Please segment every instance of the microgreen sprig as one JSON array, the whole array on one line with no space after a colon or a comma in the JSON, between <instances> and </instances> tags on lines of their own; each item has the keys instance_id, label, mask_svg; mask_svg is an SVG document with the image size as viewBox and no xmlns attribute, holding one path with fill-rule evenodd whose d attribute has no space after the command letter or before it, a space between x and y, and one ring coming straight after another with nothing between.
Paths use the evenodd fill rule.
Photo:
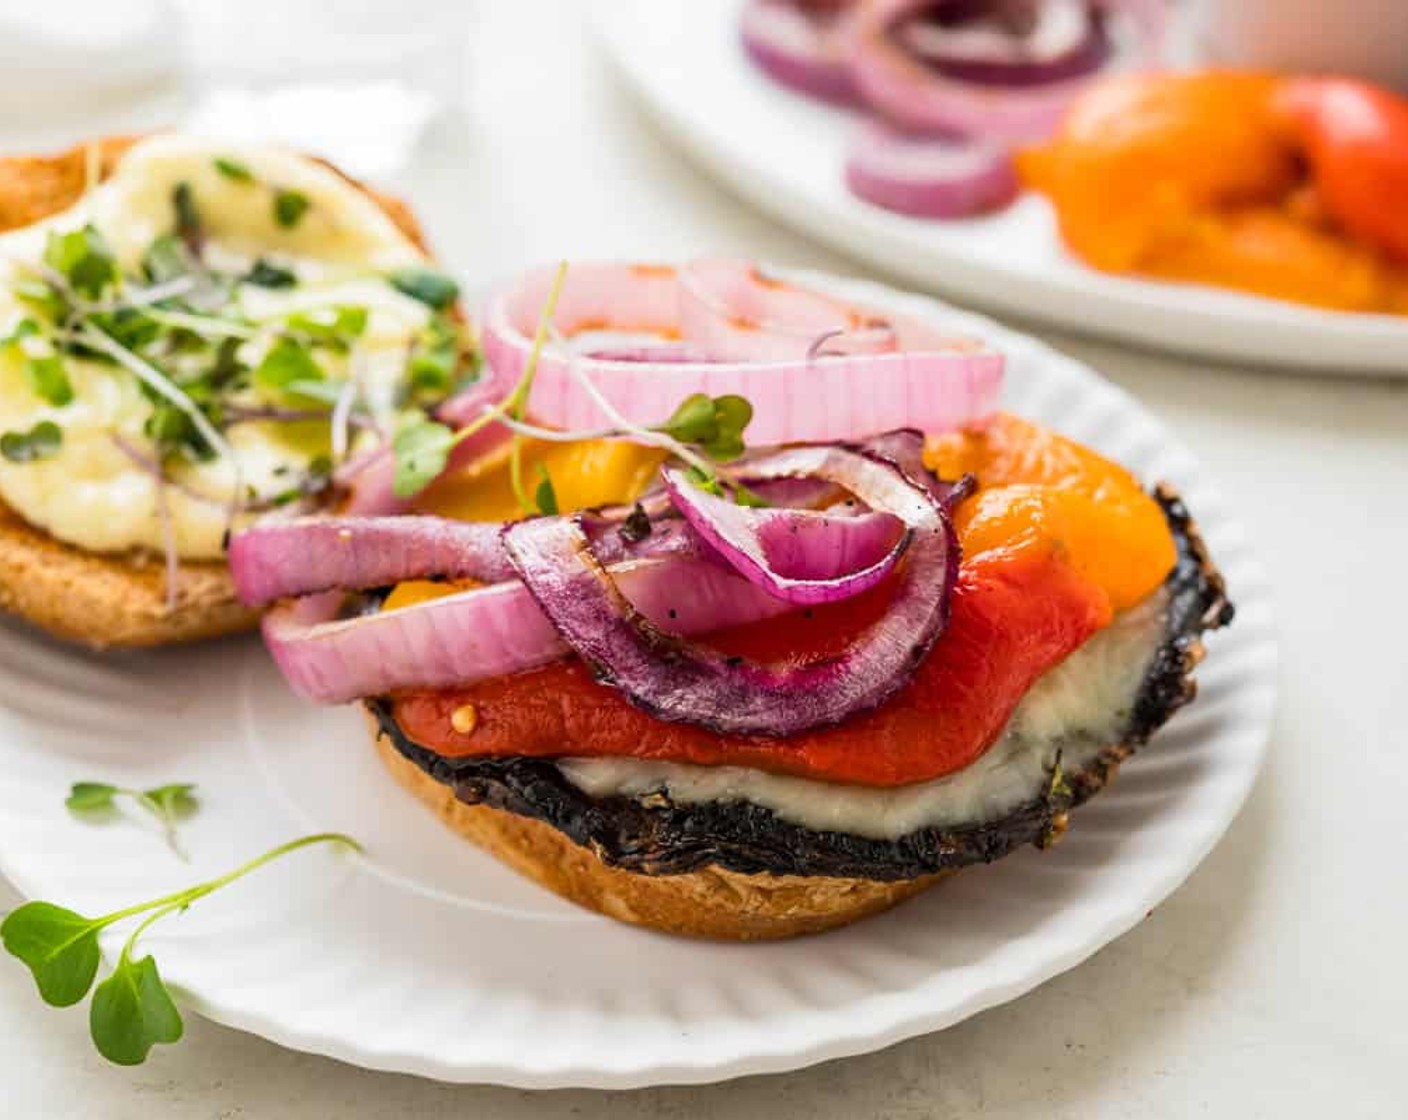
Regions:
<instances>
[{"instance_id":1,"label":"microgreen sprig","mask_svg":"<svg viewBox=\"0 0 1408 1120\"><path fill-rule=\"evenodd\" d=\"M199 803L194 793L195 787L192 783L172 783L145 790L132 789L101 782L84 781L74 784L65 803L70 810L81 815L107 814L113 811L120 799L127 798L152 815L160 826L167 845L182 859L187 858L177 833L178 822L197 810Z\"/></svg>"},{"instance_id":2,"label":"microgreen sprig","mask_svg":"<svg viewBox=\"0 0 1408 1120\"><path fill-rule=\"evenodd\" d=\"M99 933L124 919L146 915L125 941L111 974L94 989L89 1019L91 1037L98 1051L108 1060L121 1065L141 1065L154 1045L175 1043L183 1036L183 1020L151 954L137 958L136 943L151 925L289 853L316 844L334 844L361 853L363 847L349 835L328 832L309 835L281 844L227 873L154 899L92 918L46 901L33 901L16 908L0 925L0 939L6 951L28 966L43 1001L53 1007L67 1007L79 1003L93 988L101 961Z\"/></svg>"},{"instance_id":3,"label":"microgreen sprig","mask_svg":"<svg viewBox=\"0 0 1408 1120\"><path fill-rule=\"evenodd\" d=\"M736 481L721 477L717 464L737 459L744 451L743 433L754 415L750 401L733 393L714 397L699 392L688 396L665 422L647 428L626 419L573 361L568 369L612 424L589 431L564 431L542 428L525 421L527 403L543 347L554 332L553 317L569 265L561 262L538 322L530 354L518 382L503 400L485 408L479 416L458 430L428 419L403 426L392 443L395 460L394 493L403 499L416 495L444 470L453 448L491 424L498 423L513 432L509 458L509 480L514 495L526 514L557 512L557 498L551 479L540 464L538 485L530 496L523 474L522 448L525 437L552 442L621 438L664 449L688 464L695 476L720 493L732 493L737 500L758 503L757 497Z\"/></svg>"},{"instance_id":4,"label":"microgreen sprig","mask_svg":"<svg viewBox=\"0 0 1408 1120\"><path fill-rule=\"evenodd\" d=\"M547 339L552 319L565 279L568 265L564 260L559 266L541 316L531 352L518 381L504 399L458 430L428 419L418 419L402 426L392 441L395 459L394 492L400 498L413 497L443 471L454 448L492 423L507 417L520 420L525 409L541 351ZM514 492L525 502L521 477L521 462L516 455L512 461Z\"/></svg>"}]
</instances>

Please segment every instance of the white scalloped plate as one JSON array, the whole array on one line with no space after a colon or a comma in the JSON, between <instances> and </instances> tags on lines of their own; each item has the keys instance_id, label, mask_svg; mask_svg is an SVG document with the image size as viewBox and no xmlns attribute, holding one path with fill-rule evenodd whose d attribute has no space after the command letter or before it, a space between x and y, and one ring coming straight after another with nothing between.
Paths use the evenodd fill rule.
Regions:
<instances>
[{"instance_id":1,"label":"white scalloped plate","mask_svg":"<svg viewBox=\"0 0 1408 1120\"><path fill-rule=\"evenodd\" d=\"M992 322L868 283L825 280L847 294L933 316L985 337L1012 357L1006 403L1114 456L1149 478L1168 478L1182 487L1239 604L1235 626L1211 638L1198 701L1124 770L1111 790L1077 813L1068 837L1051 852L1024 851L994 866L970 871L892 912L835 933L784 944L742 946L695 943L642 932L579 910L519 878L453 835L383 775L357 713L313 708L291 698L255 640L237 640L185 651L104 658L53 645L17 628L0 627L0 867L23 892L98 913L170 890L308 830L347 829L367 845L364 860L305 850L154 928L147 942L188 1008L287 1045L368 1066L444 1079L539 1087L619 1087L703 1081L784 1069L866 1051L948 1025L1023 993L1088 956L1132 926L1182 882L1222 835L1246 797L1262 760L1274 699L1276 654L1266 582L1245 538L1198 463L1137 404L1081 365ZM140 786L180 780L199 783L203 809L184 828L193 862L180 864L153 833L134 824L92 825L73 819L61 805L69 783L84 778Z\"/></svg>"},{"instance_id":2,"label":"white scalloped plate","mask_svg":"<svg viewBox=\"0 0 1408 1120\"><path fill-rule=\"evenodd\" d=\"M1105 275L1085 267L1062 250L1049 204L1032 194L999 215L954 222L916 220L882 210L852 196L843 183L844 154L856 121L850 114L795 95L773 83L747 61L738 43L738 0L597 0L593 10L599 39L630 88L662 126L700 165L769 215L819 240L923 289L1073 330L1210 358L1335 373L1408 376L1408 317L1328 312L1197 285L1152 282Z\"/></svg>"}]
</instances>

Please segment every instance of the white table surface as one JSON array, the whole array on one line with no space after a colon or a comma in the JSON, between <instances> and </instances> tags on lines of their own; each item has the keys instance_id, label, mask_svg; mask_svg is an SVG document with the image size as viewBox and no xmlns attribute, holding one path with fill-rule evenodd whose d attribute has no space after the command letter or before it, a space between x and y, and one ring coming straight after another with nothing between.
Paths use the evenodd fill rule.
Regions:
<instances>
[{"instance_id":1,"label":"white table surface","mask_svg":"<svg viewBox=\"0 0 1408 1120\"><path fill-rule=\"evenodd\" d=\"M1218 367L1050 334L1045 336L1139 396L1212 465L1261 546L1278 597L1283 641L1282 699L1267 770L1230 834L1186 885L1136 929L1085 964L1024 998L934 1036L810 1070L707 1087L612 1093L446 1087L297 1054L190 1016L185 1040L132 1071L106 1065L89 1046L85 1014L44 1009L23 968L0 961L0 1116L119 1120L408 1117L753 1118L912 1118L955 1115L1049 1120L1408 1116L1402 1072L1408 1067L1408 900L1401 851L1408 842L1408 744L1398 706L1407 690L1408 383L1327 380ZM404 184L448 262L486 280L543 259L605 256L675 258L721 250L843 272L856 268L755 216L667 147L597 57L573 0L479 4L467 115L441 123ZM0 909L18 898L0 881Z\"/></svg>"}]
</instances>

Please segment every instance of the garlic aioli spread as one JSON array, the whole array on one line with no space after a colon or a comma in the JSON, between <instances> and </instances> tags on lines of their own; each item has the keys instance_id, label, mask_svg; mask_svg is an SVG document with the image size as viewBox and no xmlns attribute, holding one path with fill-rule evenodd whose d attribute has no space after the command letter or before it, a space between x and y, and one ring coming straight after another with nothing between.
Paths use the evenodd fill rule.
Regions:
<instances>
[{"instance_id":1,"label":"garlic aioli spread","mask_svg":"<svg viewBox=\"0 0 1408 1120\"><path fill-rule=\"evenodd\" d=\"M140 141L121 158L112 175L66 212L0 237L0 496L26 521L69 543L97 552L172 548L183 559L219 558L234 502L240 523L328 465L334 407L343 393L354 445L391 428L405 403L408 360L445 304L406 294L388 275L427 267L425 256L368 195L327 167L291 152L171 134ZM211 448L183 413L131 371L132 356L201 405L226 446ZM87 228L96 231L97 241L55 239ZM113 262L108 284L93 279L105 260ZM108 336L101 353L91 345L94 330ZM84 245L101 251L85 259Z\"/></svg>"},{"instance_id":2,"label":"garlic aioli spread","mask_svg":"<svg viewBox=\"0 0 1408 1120\"><path fill-rule=\"evenodd\" d=\"M873 788L826 782L741 767L706 767L676 763L612 758L563 760L558 766L571 783L592 797L642 797L662 792L681 805L715 801L747 801L768 809L784 820L815 831L834 831L892 841L922 828L970 826L997 820L1041 797L1051 783L1058 756L1064 771L1073 772L1088 766L1103 749L1122 741L1146 673L1165 635L1167 596L1163 589L1120 616L1059 664L1040 677L1015 709L998 741L970 766L940 779L897 788Z\"/></svg>"}]
</instances>

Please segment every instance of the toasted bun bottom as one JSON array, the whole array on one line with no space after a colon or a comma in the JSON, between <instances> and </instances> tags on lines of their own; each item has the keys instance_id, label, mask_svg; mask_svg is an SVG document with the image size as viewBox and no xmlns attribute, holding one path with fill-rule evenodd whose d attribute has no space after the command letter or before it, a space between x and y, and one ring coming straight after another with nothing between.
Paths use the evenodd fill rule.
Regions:
<instances>
[{"instance_id":1,"label":"toasted bun bottom","mask_svg":"<svg viewBox=\"0 0 1408 1120\"><path fill-rule=\"evenodd\" d=\"M462 803L450 787L434 779L398 752L387 736L377 735L377 748L382 760L398 782L433 810L449 827L523 875L574 902L618 920L677 935L728 940L781 939L835 928L888 908L930 887L951 871L900 882L880 882L866 879L744 874L717 868L683 874L654 876L610 867L588 848L578 845L549 824L488 806Z\"/></svg>"}]
</instances>

